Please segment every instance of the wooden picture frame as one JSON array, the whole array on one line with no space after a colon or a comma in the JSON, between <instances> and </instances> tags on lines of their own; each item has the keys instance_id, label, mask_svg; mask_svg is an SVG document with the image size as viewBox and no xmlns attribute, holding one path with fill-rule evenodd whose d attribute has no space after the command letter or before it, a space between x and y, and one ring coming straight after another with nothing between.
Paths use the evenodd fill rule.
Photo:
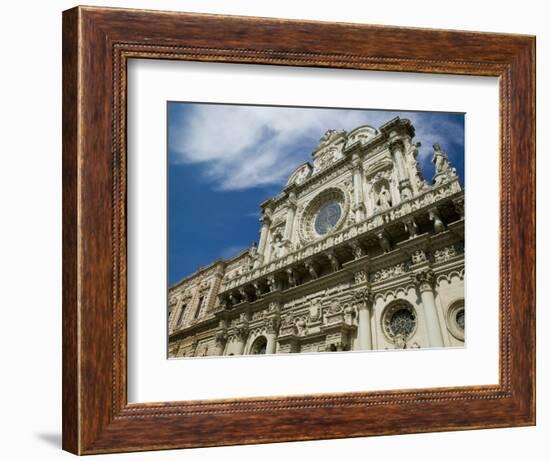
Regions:
<instances>
[{"instance_id":1,"label":"wooden picture frame","mask_svg":"<svg viewBox=\"0 0 550 461\"><path fill-rule=\"evenodd\" d=\"M86 7L79 7L63 12L63 449L76 454L85 454L301 440L535 425L535 38L530 36L346 24ZM229 62L446 74L496 76L500 83L500 308L499 385L284 397L129 404L126 397L126 62L133 58Z\"/></svg>"}]
</instances>

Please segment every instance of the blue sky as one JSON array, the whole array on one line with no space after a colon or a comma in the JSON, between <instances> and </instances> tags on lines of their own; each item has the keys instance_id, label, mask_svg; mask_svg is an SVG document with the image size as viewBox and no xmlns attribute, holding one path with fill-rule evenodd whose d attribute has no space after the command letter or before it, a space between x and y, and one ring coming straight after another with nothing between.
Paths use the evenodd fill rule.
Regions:
<instances>
[{"instance_id":1,"label":"blue sky","mask_svg":"<svg viewBox=\"0 0 550 461\"><path fill-rule=\"evenodd\" d=\"M170 285L217 259L234 256L258 240L260 202L279 193L294 169L303 162L311 160L311 153L327 129L349 130L366 124L377 127L397 116L411 120L417 132L414 140L422 143L418 159L426 179L431 182L434 169L431 159L434 143L439 143L449 156L463 183L464 176L464 114L433 112L426 112L256 106L168 102L168 276Z\"/></svg>"}]
</instances>

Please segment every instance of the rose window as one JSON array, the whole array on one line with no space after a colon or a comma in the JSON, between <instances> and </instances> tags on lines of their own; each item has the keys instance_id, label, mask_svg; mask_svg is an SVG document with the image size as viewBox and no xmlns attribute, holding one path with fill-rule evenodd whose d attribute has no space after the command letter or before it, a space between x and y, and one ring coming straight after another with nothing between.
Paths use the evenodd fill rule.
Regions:
<instances>
[{"instance_id":1,"label":"rose window","mask_svg":"<svg viewBox=\"0 0 550 461\"><path fill-rule=\"evenodd\" d=\"M331 201L324 204L319 210L316 217L314 226L316 232L320 235L324 235L330 231L331 229L335 227L341 217L342 211L340 204L336 201Z\"/></svg>"},{"instance_id":2,"label":"rose window","mask_svg":"<svg viewBox=\"0 0 550 461\"><path fill-rule=\"evenodd\" d=\"M396 338L401 338L405 340L412 337L417 327L417 315L413 306L408 302L404 300L397 300L386 307L383 314L382 321L383 329L387 337L393 342Z\"/></svg>"},{"instance_id":3,"label":"rose window","mask_svg":"<svg viewBox=\"0 0 550 461\"><path fill-rule=\"evenodd\" d=\"M299 228L299 232L300 238L303 242L307 242L325 238L337 231L344 226L349 210L349 206L350 198L347 192L339 188L334 187L325 189L318 194L306 205L301 214Z\"/></svg>"},{"instance_id":4,"label":"rose window","mask_svg":"<svg viewBox=\"0 0 550 461\"><path fill-rule=\"evenodd\" d=\"M416 324L416 318L414 314L408 309L403 308L398 310L391 316L390 321L390 329L393 335L396 336L408 337L412 332Z\"/></svg>"}]
</instances>

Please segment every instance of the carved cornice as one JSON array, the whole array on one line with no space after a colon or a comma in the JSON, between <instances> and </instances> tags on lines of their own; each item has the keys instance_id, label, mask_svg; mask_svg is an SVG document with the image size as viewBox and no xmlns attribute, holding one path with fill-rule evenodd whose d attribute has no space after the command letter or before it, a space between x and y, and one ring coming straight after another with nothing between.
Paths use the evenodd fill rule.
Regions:
<instances>
[{"instance_id":1,"label":"carved cornice","mask_svg":"<svg viewBox=\"0 0 550 461\"><path fill-rule=\"evenodd\" d=\"M303 261L315 255L342 244L349 245L360 236L367 235L375 235L381 232L387 227L398 220L402 220L420 213L433 209L434 203L450 199L455 199L464 195L457 180L455 180L424 192L424 193L391 208L377 213L362 221L347 227L325 238L314 241L288 254L276 261L255 269L236 278L225 284L222 288L225 293L237 288L241 285L251 283L255 280L286 269L288 267L295 265L297 261Z\"/></svg>"}]
</instances>

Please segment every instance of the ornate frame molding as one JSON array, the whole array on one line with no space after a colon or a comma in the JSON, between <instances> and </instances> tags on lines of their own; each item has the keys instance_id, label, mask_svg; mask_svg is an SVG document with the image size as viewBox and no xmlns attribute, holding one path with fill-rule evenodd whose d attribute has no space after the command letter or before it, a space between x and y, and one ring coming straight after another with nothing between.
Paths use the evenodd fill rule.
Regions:
<instances>
[{"instance_id":1,"label":"ornate frame molding","mask_svg":"<svg viewBox=\"0 0 550 461\"><path fill-rule=\"evenodd\" d=\"M535 39L527 36L326 23L88 7L77 7L63 13L63 449L79 454L85 454L419 432L529 425L535 424L535 98ZM203 61L494 76L500 79L500 135L501 183L499 385L298 396L138 404L128 403L126 391L126 133L126 63L134 58ZM522 226L511 226L511 222L522 222Z\"/></svg>"}]
</instances>

